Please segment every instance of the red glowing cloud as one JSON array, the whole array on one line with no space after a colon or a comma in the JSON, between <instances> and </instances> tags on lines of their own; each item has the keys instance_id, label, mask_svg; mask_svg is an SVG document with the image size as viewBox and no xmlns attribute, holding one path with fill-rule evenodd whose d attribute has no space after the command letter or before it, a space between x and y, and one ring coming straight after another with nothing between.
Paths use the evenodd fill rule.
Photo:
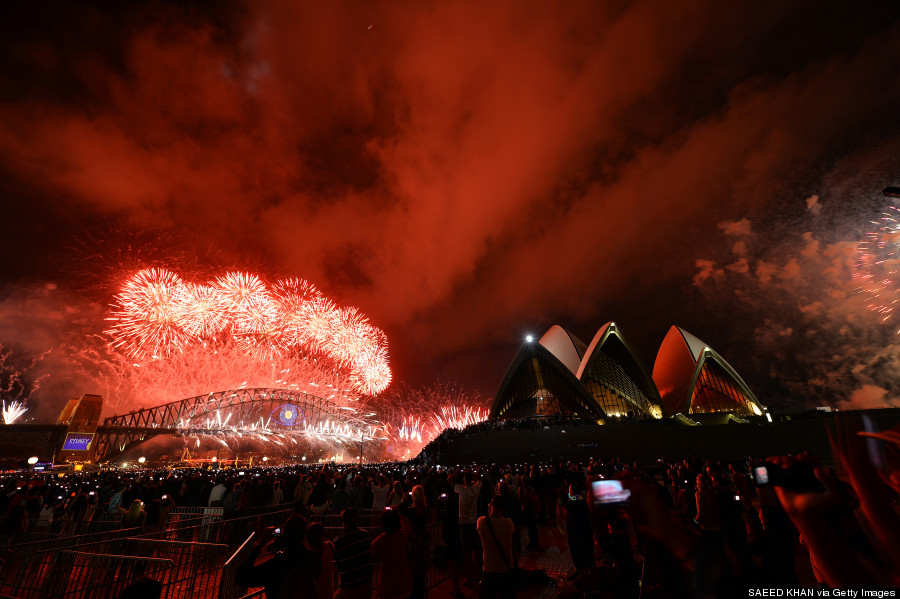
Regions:
<instances>
[{"instance_id":1,"label":"red glowing cloud","mask_svg":"<svg viewBox=\"0 0 900 599\"><path fill-rule=\"evenodd\" d=\"M685 2L340 2L235 2L70 9L66 3L12 3L0 25L7 60L0 68L0 161L11 221L22 224L0 256L14 280L40 272L62 280L66 272L62 238L104 216L133 229L160 228L203 249L215 244L232 257L215 265L219 273L254 263L271 280L293 272L366 311L391 334L393 366L407 378L463 378L492 393L511 348L527 323L545 328L561 316L573 314L585 336L598 321L622 320L649 358L661 334L676 320L705 339L703 323L683 320L695 264L717 223L765 213L772 222L794 218L784 198L819 193L823 206L870 181L898 173L896 147L900 8L894 3L775 3L765 6L697 0ZM192 301L174 314L157 313L159 334L169 334L167 319L186 323L176 334L210 338L226 328L252 352L292 346L291 335L313 348L324 342L335 309L326 299L304 300L272 329L270 308L305 292L266 285L267 299L221 312L225 281L183 284ZM352 331L339 345L355 356L366 354ZM16 263L22 246L35 256L33 264ZM344 312L342 330L353 331L357 316ZM378 370L381 357L372 355L359 368Z\"/></svg>"}]
</instances>

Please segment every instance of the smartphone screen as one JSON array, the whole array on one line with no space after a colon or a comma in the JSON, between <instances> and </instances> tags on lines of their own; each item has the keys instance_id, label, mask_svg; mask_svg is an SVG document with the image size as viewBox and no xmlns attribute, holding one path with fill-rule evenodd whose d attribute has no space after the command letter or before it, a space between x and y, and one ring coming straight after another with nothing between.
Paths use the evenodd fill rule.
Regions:
<instances>
[{"instance_id":1,"label":"smartphone screen","mask_svg":"<svg viewBox=\"0 0 900 599\"><path fill-rule=\"evenodd\" d=\"M631 491L623 488L621 481L617 480L600 480L592 482L592 494L594 503L604 505L625 503L630 497Z\"/></svg>"}]
</instances>

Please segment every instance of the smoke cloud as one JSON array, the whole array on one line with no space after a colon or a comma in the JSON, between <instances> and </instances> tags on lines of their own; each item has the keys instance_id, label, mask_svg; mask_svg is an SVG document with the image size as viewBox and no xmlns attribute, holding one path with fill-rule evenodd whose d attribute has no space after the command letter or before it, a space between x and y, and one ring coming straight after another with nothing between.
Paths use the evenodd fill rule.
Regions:
<instances>
[{"instance_id":1,"label":"smoke cloud","mask_svg":"<svg viewBox=\"0 0 900 599\"><path fill-rule=\"evenodd\" d=\"M834 219L832 230L856 226L898 165L900 7L811 2L764 6L693 0L689 2L546 2L360 3L240 2L73 8L68 3L4 6L2 44L9 59L0 74L0 169L15 231L5 238L1 262L7 286L57 284L68 293L84 289L65 250L73 235L110 220L129 231L160 230L195 254L201 265L261 263L272 276L300 276L361 310L388 333L397 381L459 380L491 396L524 331L560 323L587 338L606 320L621 321L649 363L668 326L681 323L724 353L751 382L785 376L785 364L764 365L743 354L747 338L766 339L771 327L805 343L821 334L811 321L858 332L864 317L841 313L853 299L838 275L846 274L847 247L815 236L794 241L795 223L804 218ZM792 321L733 321L717 343L708 314L728 309L733 294L704 292L738 278L758 290L802 289ZM35 299L18 295L4 302L0 342L14 341L44 352L63 337L51 325L102 317L104 300L63 303L26 327L20 317ZM788 232L798 249L793 261L770 251ZM809 292L824 271L831 275L827 296ZM722 255L711 239L728 238ZM776 395L793 387L773 382Z\"/></svg>"}]
</instances>

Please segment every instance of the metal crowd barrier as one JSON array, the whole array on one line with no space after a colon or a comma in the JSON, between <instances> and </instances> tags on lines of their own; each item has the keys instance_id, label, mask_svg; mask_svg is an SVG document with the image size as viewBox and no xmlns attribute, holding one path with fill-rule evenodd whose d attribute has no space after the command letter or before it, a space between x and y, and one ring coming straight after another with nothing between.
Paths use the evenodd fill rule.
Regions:
<instances>
[{"instance_id":1,"label":"metal crowd barrier","mask_svg":"<svg viewBox=\"0 0 900 599\"><path fill-rule=\"evenodd\" d=\"M102 541L79 546L80 551L50 550L39 552L27 560L17 564L16 575L8 577L0 590L3 594L23 599L61 597L79 597L88 583L98 585L102 588L109 586L93 569L112 568L118 577L126 583L141 574L150 575L179 596L214 597L218 593L220 572L230 550L225 545L136 538L122 538ZM130 564L134 560L147 560L151 563L165 565L151 571L138 571ZM72 578L70 582L63 582L60 578ZM98 593L95 597L112 596ZM117 562L111 558L123 558Z\"/></svg>"},{"instance_id":2,"label":"metal crowd barrier","mask_svg":"<svg viewBox=\"0 0 900 599\"><path fill-rule=\"evenodd\" d=\"M223 566L220 579L218 599L237 599L239 596L243 599L246 589L240 588L235 583L237 568L246 560L254 545L254 540L255 533L251 533L247 538L234 552L228 559ZM255 593L265 590L261 589L250 596L258 596Z\"/></svg>"},{"instance_id":3,"label":"metal crowd barrier","mask_svg":"<svg viewBox=\"0 0 900 599\"><path fill-rule=\"evenodd\" d=\"M16 598L65 599L91 599L99 597L116 597L136 576L145 575L158 580L164 572L172 567L172 560L131 556L111 555L64 551L54 554L50 570L53 575L45 578L41 587L36 589L29 589L29 594L15 594ZM162 599L168 599L172 596L164 586Z\"/></svg>"},{"instance_id":4,"label":"metal crowd barrier","mask_svg":"<svg viewBox=\"0 0 900 599\"><path fill-rule=\"evenodd\" d=\"M236 588L234 581L236 571L251 549L254 532L268 526L278 526L295 511L281 506L277 510L267 507L224 520L220 513L184 509L163 528L156 530L122 529L111 532L34 541L13 545L0 572L0 598L37 599L115 596L127 582L140 574L150 575L164 584L164 597L211 597L237 599L244 590ZM432 589L449 577L445 564L435 559L434 547L442 544L440 522L428 525L426 588ZM323 522L327 539L333 539L344 531L336 514L309 517L310 522ZM380 532L381 513L367 511L362 514L361 523L374 539ZM80 581L88 580L108 590L90 595ZM118 573L115 584L102 577L100 571L105 568ZM146 559L150 570L141 570L135 563ZM380 564L375 564L373 583L377 582Z\"/></svg>"}]
</instances>

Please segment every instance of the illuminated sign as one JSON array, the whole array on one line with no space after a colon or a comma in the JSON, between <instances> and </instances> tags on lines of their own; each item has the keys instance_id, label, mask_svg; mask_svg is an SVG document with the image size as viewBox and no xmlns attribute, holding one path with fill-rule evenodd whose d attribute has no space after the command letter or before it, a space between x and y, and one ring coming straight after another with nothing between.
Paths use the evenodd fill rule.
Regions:
<instances>
[{"instance_id":1,"label":"illuminated sign","mask_svg":"<svg viewBox=\"0 0 900 599\"><path fill-rule=\"evenodd\" d=\"M68 433L62 448L65 451L84 451L89 450L93 437L93 433Z\"/></svg>"},{"instance_id":2,"label":"illuminated sign","mask_svg":"<svg viewBox=\"0 0 900 599\"><path fill-rule=\"evenodd\" d=\"M284 426L293 426L305 420L305 416L300 408L294 405L289 404L285 404L272 411L269 418Z\"/></svg>"}]
</instances>

